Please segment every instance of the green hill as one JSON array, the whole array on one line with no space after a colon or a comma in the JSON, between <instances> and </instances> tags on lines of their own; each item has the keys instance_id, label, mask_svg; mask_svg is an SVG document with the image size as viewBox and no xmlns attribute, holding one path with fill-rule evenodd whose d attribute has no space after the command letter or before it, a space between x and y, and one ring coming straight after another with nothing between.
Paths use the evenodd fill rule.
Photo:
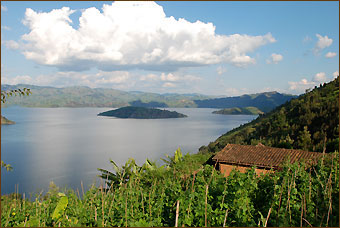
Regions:
<instances>
[{"instance_id":1,"label":"green hill","mask_svg":"<svg viewBox=\"0 0 340 228\"><path fill-rule=\"evenodd\" d=\"M98 116L107 116L121 118L146 119L155 119L176 118L180 118L187 117L186 115L173 111L163 110L152 108L137 107L127 106L129 107L124 107L114 110L112 110L104 112L98 114Z\"/></svg>"},{"instance_id":2,"label":"green hill","mask_svg":"<svg viewBox=\"0 0 340 228\"><path fill-rule=\"evenodd\" d=\"M240 126L219 137L215 142L211 142L208 146L202 146L199 152L216 152L222 149L226 144L231 143L249 145L256 144L260 142L265 145L274 147L303 149L311 151L323 151L324 145L326 148L326 152L339 151L339 77L332 81L315 88L311 91L296 98L276 108L270 112L260 116L251 122Z\"/></svg>"},{"instance_id":3,"label":"green hill","mask_svg":"<svg viewBox=\"0 0 340 228\"><path fill-rule=\"evenodd\" d=\"M214 114L232 115L256 115L263 114L265 113L255 107L246 107L242 108L227 108L220 110L211 112Z\"/></svg>"},{"instance_id":4,"label":"green hill","mask_svg":"<svg viewBox=\"0 0 340 228\"><path fill-rule=\"evenodd\" d=\"M232 97L216 98L200 100L195 100L195 102L199 108L236 108L234 107L242 108L252 106L257 108L264 112L270 111L276 107L296 97L296 96L288 94L283 94L273 91L275 92L268 92L253 94L248 94L240 96Z\"/></svg>"}]
</instances>

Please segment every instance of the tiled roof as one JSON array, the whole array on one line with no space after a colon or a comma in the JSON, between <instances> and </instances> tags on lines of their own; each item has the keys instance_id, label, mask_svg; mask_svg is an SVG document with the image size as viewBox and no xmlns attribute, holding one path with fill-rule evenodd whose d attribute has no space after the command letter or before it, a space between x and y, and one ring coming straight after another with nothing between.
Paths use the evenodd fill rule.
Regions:
<instances>
[{"instance_id":1,"label":"tiled roof","mask_svg":"<svg viewBox=\"0 0 340 228\"><path fill-rule=\"evenodd\" d=\"M265 168L277 168L283 161L289 157L291 163L301 160L310 161L315 161L319 158L322 157L322 153L316 152L311 152L300 150L287 149L270 147L259 144L255 146L250 145L229 144L225 147L213 157L214 162L215 161L237 165L254 166Z\"/></svg>"}]
</instances>

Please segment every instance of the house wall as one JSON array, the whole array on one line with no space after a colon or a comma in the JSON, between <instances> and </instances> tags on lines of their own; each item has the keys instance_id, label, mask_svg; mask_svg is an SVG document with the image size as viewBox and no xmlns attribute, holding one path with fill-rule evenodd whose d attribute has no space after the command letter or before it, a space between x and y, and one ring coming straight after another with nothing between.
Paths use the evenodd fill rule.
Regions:
<instances>
[{"instance_id":1,"label":"house wall","mask_svg":"<svg viewBox=\"0 0 340 228\"><path fill-rule=\"evenodd\" d=\"M220 172L224 174L225 178L226 176L227 178L232 170L232 169L236 169L243 173L244 173L249 169L251 169L251 167L239 166L225 164L221 164L220 162L219 166ZM255 171L257 175L269 173L275 172L273 171L264 169L256 168Z\"/></svg>"}]
</instances>

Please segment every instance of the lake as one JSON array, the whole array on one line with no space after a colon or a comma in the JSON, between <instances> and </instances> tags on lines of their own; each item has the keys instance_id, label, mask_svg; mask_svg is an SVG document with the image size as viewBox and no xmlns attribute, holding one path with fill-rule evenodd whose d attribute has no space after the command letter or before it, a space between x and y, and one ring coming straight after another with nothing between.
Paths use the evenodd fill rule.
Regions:
<instances>
[{"instance_id":1,"label":"lake","mask_svg":"<svg viewBox=\"0 0 340 228\"><path fill-rule=\"evenodd\" d=\"M12 165L13 171L8 172L2 167L1 172L1 194L14 193L15 185L19 185L19 193L36 193L42 190L46 191L51 180L59 187L70 187L74 189L81 189L81 180L86 189L93 183L99 181L97 168L102 168L112 170L109 160L111 159L119 165L124 164L130 158L134 158L139 165L144 164L146 157L161 164L160 158L164 158L165 154L172 155L179 146L183 153L196 153L201 146L213 141L224 133L242 124L253 120L257 116L241 115L223 115L211 114L217 109L199 108L165 108L169 110L185 114L189 118L167 119L121 119L96 116L101 112L110 110L110 108L32 108L11 107L1 109L2 115L11 120L15 121L16 125L1 125L1 160Z\"/></svg>"}]
</instances>

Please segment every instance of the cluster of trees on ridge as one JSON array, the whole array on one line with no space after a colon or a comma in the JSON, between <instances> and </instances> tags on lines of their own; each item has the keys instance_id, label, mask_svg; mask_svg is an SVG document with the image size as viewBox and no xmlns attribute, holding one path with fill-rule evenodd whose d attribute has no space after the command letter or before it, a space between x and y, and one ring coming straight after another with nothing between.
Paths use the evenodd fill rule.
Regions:
<instances>
[{"instance_id":1,"label":"cluster of trees on ridge","mask_svg":"<svg viewBox=\"0 0 340 228\"><path fill-rule=\"evenodd\" d=\"M218 152L226 145L230 143L250 145L254 145L260 142L265 145L275 147L301 149L311 151L322 152L325 148L327 152L339 151L339 76L332 81L316 87L312 90L276 108L270 112L260 116L255 120L234 129L219 137L215 142L211 142L208 146L202 146L199 152Z\"/></svg>"}]
</instances>

